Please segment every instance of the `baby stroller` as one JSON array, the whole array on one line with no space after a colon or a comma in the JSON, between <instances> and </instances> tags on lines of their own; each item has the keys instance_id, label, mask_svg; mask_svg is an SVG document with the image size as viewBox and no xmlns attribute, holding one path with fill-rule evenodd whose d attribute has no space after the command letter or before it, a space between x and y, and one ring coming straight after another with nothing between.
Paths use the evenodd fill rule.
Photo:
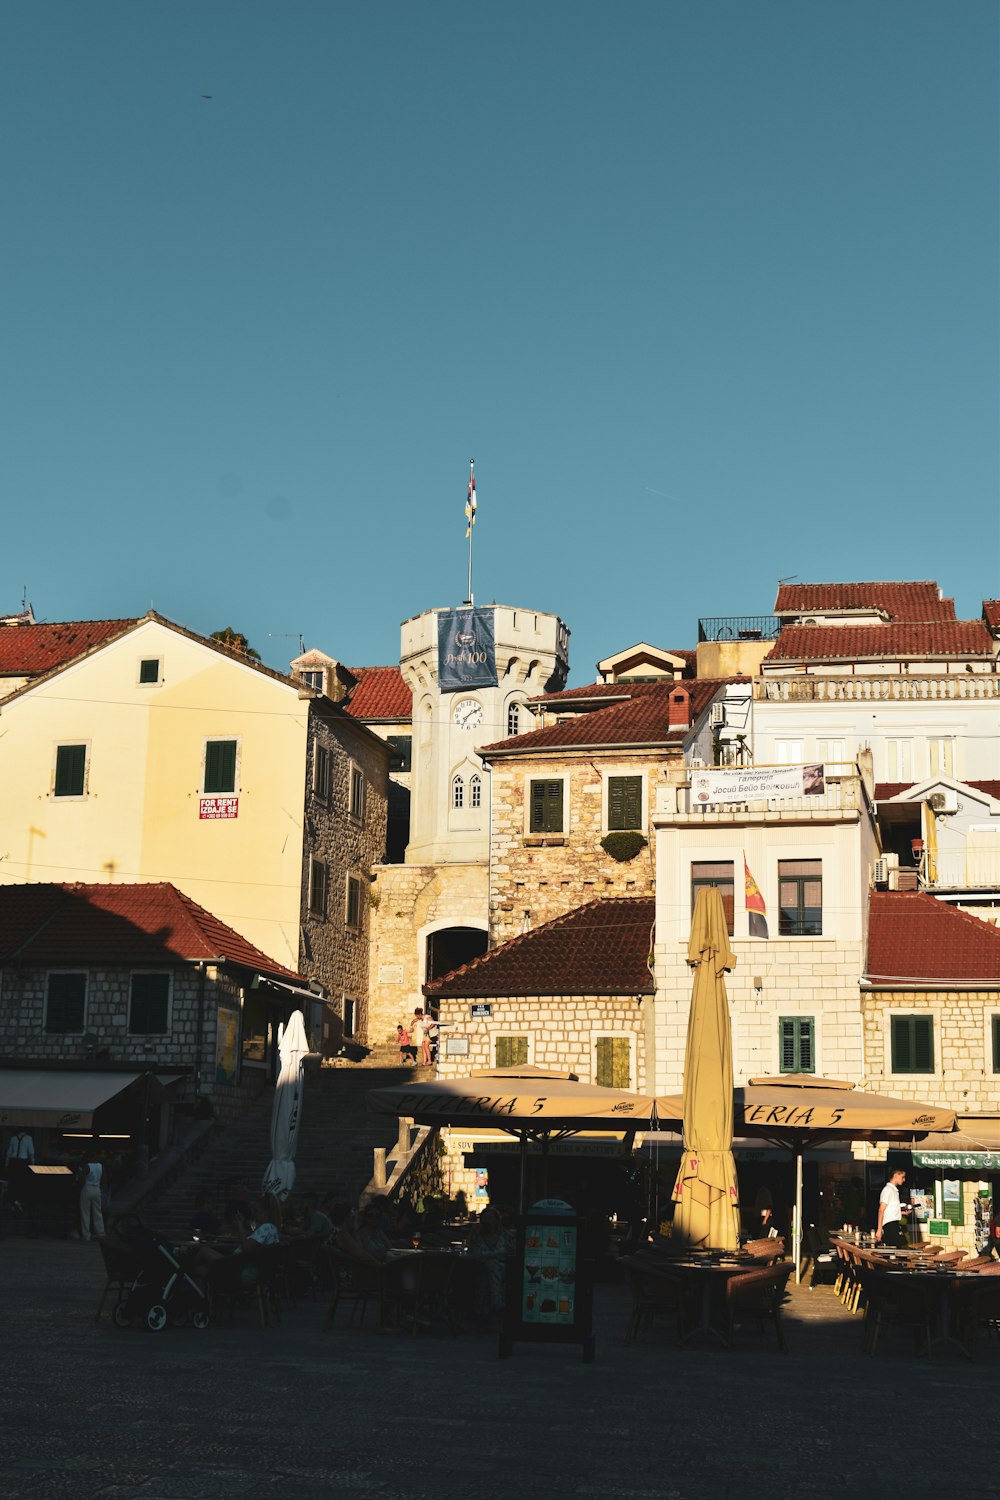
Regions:
<instances>
[{"instance_id":1,"label":"baby stroller","mask_svg":"<svg viewBox=\"0 0 1000 1500\"><path fill-rule=\"evenodd\" d=\"M206 1290L186 1270L169 1242L147 1226L134 1214L116 1220L108 1237L110 1248L134 1257L134 1274L131 1284L113 1309L112 1318L117 1327L124 1328L141 1321L152 1331L162 1331L169 1322L178 1323L189 1321L198 1330L206 1329L210 1322L210 1307Z\"/></svg>"}]
</instances>

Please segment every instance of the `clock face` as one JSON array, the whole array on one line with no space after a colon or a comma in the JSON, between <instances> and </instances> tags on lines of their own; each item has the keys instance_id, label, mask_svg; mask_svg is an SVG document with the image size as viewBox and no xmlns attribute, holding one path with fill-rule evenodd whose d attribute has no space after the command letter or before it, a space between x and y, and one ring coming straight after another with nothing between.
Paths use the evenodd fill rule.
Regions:
<instances>
[{"instance_id":1,"label":"clock face","mask_svg":"<svg viewBox=\"0 0 1000 1500\"><path fill-rule=\"evenodd\" d=\"M453 713L453 719L456 726L461 729L470 730L477 728L482 723L484 714L483 707L477 700L470 698L463 698L456 703Z\"/></svg>"}]
</instances>

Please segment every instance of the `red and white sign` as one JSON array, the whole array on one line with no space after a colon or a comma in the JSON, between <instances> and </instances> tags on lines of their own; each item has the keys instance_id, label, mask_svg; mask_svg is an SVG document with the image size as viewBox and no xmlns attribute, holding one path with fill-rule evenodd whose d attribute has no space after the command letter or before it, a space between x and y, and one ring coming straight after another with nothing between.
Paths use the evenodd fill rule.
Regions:
<instances>
[{"instance_id":1,"label":"red and white sign","mask_svg":"<svg viewBox=\"0 0 1000 1500\"><path fill-rule=\"evenodd\" d=\"M237 819L238 814L238 796L205 796L200 799L199 819L206 820Z\"/></svg>"}]
</instances>

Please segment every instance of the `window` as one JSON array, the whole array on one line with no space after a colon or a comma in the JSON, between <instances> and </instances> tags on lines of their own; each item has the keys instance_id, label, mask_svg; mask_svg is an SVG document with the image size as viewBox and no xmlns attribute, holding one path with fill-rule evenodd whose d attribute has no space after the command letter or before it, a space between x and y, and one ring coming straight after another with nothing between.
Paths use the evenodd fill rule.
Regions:
<instances>
[{"instance_id":1,"label":"window","mask_svg":"<svg viewBox=\"0 0 1000 1500\"><path fill-rule=\"evenodd\" d=\"M911 782L913 778L912 771L912 741L908 739L886 739L886 779L891 782Z\"/></svg>"},{"instance_id":2,"label":"window","mask_svg":"<svg viewBox=\"0 0 1000 1500\"><path fill-rule=\"evenodd\" d=\"M784 765L801 764L803 760L802 749L802 742L798 740L777 740L775 750L775 757L778 764Z\"/></svg>"},{"instance_id":3,"label":"window","mask_svg":"<svg viewBox=\"0 0 1000 1500\"><path fill-rule=\"evenodd\" d=\"M54 797L81 797L85 795L86 779L87 745L83 744L63 744L56 747L56 758L54 788Z\"/></svg>"},{"instance_id":4,"label":"window","mask_svg":"<svg viewBox=\"0 0 1000 1500\"><path fill-rule=\"evenodd\" d=\"M779 1069L781 1073L815 1073L814 1030L814 1017L780 1017L779 1022Z\"/></svg>"},{"instance_id":5,"label":"window","mask_svg":"<svg viewBox=\"0 0 1000 1500\"><path fill-rule=\"evenodd\" d=\"M166 973L136 973L131 976L129 1015L129 1033L136 1035L163 1034L168 1031L170 987L170 976Z\"/></svg>"},{"instance_id":6,"label":"window","mask_svg":"<svg viewBox=\"0 0 1000 1500\"><path fill-rule=\"evenodd\" d=\"M139 660L139 685L156 684L160 681L160 660L156 658Z\"/></svg>"},{"instance_id":7,"label":"window","mask_svg":"<svg viewBox=\"0 0 1000 1500\"><path fill-rule=\"evenodd\" d=\"M948 737L933 737L928 739L929 769L931 775L939 775L952 776L954 764L953 738Z\"/></svg>"},{"instance_id":8,"label":"window","mask_svg":"<svg viewBox=\"0 0 1000 1500\"><path fill-rule=\"evenodd\" d=\"M356 1026L357 1001L345 996L343 1000L343 1029L344 1035L349 1037L354 1035Z\"/></svg>"},{"instance_id":9,"label":"window","mask_svg":"<svg viewBox=\"0 0 1000 1500\"><path fill-rule=\"evenodd\" d=\"M331 784L331 759L329 749L324 746L317 744L315 748L314 771L314 794L319 800L329 802Z\"/></svg>"},{"instance_id":10,"label":"window","mask_svg":"<svg viewBox=\"0 0 1000 1500\"><path fill-rule=\"evenodd\" d=\"M318 691L323 692L325 687L325 673L324 669L304 670L299 674L302 682L307 686Z\"/></svg>"},{"instance_id":11,"label":"window","mask_svg":"<svg viewBox=\"0 0 1000 1500\"><path fill-rule=\"evenodd\" d=\"M726 916L728 933L731 937L734 932L734 865L732 861L726 862L693 862L691 868L691 908L693 913L698 890L703 887L715 887L720 891Z\"/></svg>"},{"instance_id":12,"label":"window","mask_svg":"<svg viewBox=\"0 0 1000 1500\"><path fill-rule=\"evenodd\" d=\"M843 739L818 739L817 744L817 759L825 764L832 764L843 763L845 758L845 743Z\"/></svg>"},{"instance_id":13,"label":"window","mask_svg":"<svg viewBox=\"0 0 1000 1500\"><path fill-rule=\"evenodd\" d=\"M779 934L783 936L817 936L822 934L822 860L787 860L778 862L779 898Z\"/></svg>"},{"instance_id":14,"label":"window","mask_svg":"<svg viewBox=\"0 0 1000 1500\"><path fill-rule=\"evenodd\" d=\"M991 1019L992 1043L992 1067L994 1073L1000 1073L1000 1015L993 1015Z\"/></svg>"},{"instance_id":15,"label":"window","mask_svg":"<svg viewBox=\"0 0 1000 1500\"><path fill-rule=\"evenodd\" d=\"M626 1036L600 1036L595 1039L595 1082L599 1085L624 1089L631 1088L631 1045L630 1038Z\"/></svg>"},{"instance_id":16,"label":"window","mask_svg":"<svg viewBox=\"0 0 1000 1500\"><path fill-rule=\"evenodd\" d=\"M48 975L45 1032L51 1034L83 1033L85 1026L86 992L87 977L85 973L52 973Z\"/></svg>"},{"instance_id":17,"label":"window","mask_svg":"<svg viewBox=\"0 0 1000 1500\"><path fill-rule=\"evenodd\" d=\"M412 735L389 735L386 741L392 751L389 767L389 771L410 772L412 763Z\"/></svg>"},{"instance_id":18,"label":"window","mask_svg":"<svg viewBox=\"0 0 1000 1500\"><path fill-rule=\"evenodd\" d=\"M355 930L360 930L361 925L362 893L362 886L361 877L354 875L349 875L347 879L346 926Z\"/></svg>"},{"instance_id":19,"label":"window","mask_svg":"<svg viewBox=\"0 0 1000 1500\"><path fill-rule=\"evenodd\" d=\"M482 804L482 783L481 778L477 775L472 775L470 782L470 806L473 808L480 808Z\"/></svg>"},{"instance_id":20,"label":"window","mask_svg":"<svg viewBox=\"0 0 1000 1500\"><path fill-rule=\"evenodd\" d=\"M364 802L365 788L363 772L357 767L352 765L350 775L350 814L353 819L362 820L364 813Z\"/></svg>"},{"instance_id":21,"label":"window","mask_svg":"<svg viewBox=\"0 0 1000 1500\"><path fill-rule=\"evenodd\" d=\"M518 735L520 731L520 718L521 706L518 702L514 701L508 705L507 720L507 736L512 737Z\"/></svg>"},{"instance_id":22,"label":"window","mask_svg":"<svg viewBox=\"0 0 1000 1500\"><path fill-rule=\"evenodd\" d=\"M529 812L529 829L531 833L540 833L544 832L563 833L563 780L534 780L530 782Z\"/></svg>"},{"instance_id":23,"label":"window","mask_svg":"<svg viewBox=\"0 0 1000 1500\"><path fill-rule=\"evenodd\" d=\"M316 859L310 859L309 910L314 915L325 918L327 914L329 872L326 864Z\"/></svg>"},{"instance_id":24,"label":"window","mask_svg":"<svg viewBox=\"0 0 1000 1500\"><path fill-rule=\"evenodd\" d=\"M504 1035L495 1037L495 1067L500 1068L528 1065L528 1036Z\"/></svg>"},{"instance_id":25,"label":"window","mask_svg":"<svg viewBox=\"0 0 1000 1500\"><path fill-rule=\"evenodd\" d=\"M464 805L464 782L461 776L457 775L453 778L452 785L452 809L461 809Z\"/></svg>"},{"instance_id":26,"label":"window","mask_svg":"<svg viewBox=\"0 0 1000 1500\"><path fill-rule=\"evenodd\" d=\"M207 794L236 792L236 784L237 741L233 739L206 740L205 747L204 778L203 792Z\"/></svg>"},{"instance_id":27,"label":"window","mask_svg":"<svg viewBox=\"0 0 1000 1500\"><path fill-rule=\"evenodd\" d=\"M608 778L608 791L607 826L609 831L630 830L642 830L642 775L633 776L613 776Z\"/></svg>"},{"instance_id":28,"label":"window","mask_svg":"<svg viewBox=\"0 0 1000 1500\"><path fill-rule=\"evenodd\" d=\"M898 1015L890 1017L891 1045L891 1069L893 1073L906 1074L932 1074L934 1070L934 1052L933 1015Z\"/></svg>"}]
</instances>

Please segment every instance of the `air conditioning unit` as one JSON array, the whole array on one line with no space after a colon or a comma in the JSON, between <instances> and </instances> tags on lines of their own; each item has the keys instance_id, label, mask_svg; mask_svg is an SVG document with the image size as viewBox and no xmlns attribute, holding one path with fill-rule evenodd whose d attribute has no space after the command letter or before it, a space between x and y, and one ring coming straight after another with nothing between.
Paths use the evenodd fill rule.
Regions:
<instances>
[{"instance_id":1,"label":"air conditioning unit","mask_svg":"<svg viewBox=\"0 0 1000 1500\"><path fill-rule=\"evenodd\" d=\"M930 794L927 800L929 808L937 815L958 813L958 800L957 793L950 788Z\"/></svg>"},{"instance_id":2,"label":"air conditioning unit","mask_svg":"<svg viewBox=\"0 0 1000 1500\"><path fill-rule=\"evenodd\" d=\"M873 875L875 887L892 889L897 887L899 864L899 855L891 852L878 857L874 863Z\"/></svg>"},{"instance_id":3,"label":"air conditioning unit","mask_svg":"<svg viewBox=\"0 0 1000 1500\"><path fill-rule=\"evenodd\" d=\"M723 727L726 722L726 712L724 703L715 703L711 705L710 714L710 725L713 727Z\"/></svg>"}]
</instances>

